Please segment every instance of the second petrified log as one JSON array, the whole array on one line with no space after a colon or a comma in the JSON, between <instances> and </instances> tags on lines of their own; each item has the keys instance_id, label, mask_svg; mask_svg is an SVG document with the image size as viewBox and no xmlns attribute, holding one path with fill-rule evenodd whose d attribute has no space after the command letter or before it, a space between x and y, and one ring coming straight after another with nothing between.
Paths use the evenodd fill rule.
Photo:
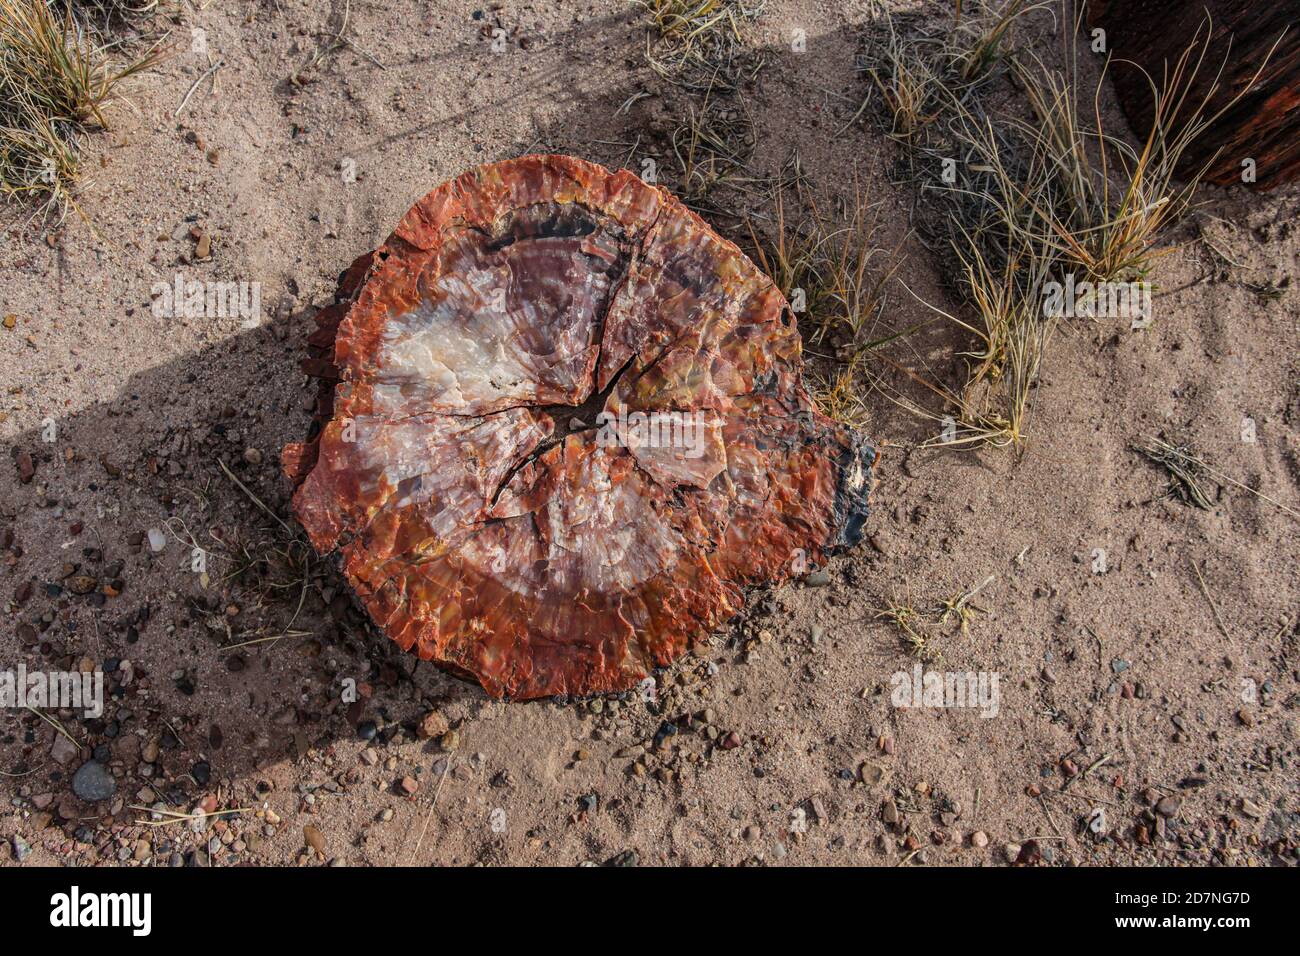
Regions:
<instances>
[{"instance_id":1,"label":"second petrified log","mask_svg":"<svg viewBox=\"0 0 1300 956\"><path fill-rule=\"evenodd\" d=\"M320 313L309 370L323 380L319 435L284 451L296 512L318 551L339 553L344 574L375 623L402 647L479 681L492 695L522 698L626 690L743 608L746 587L799 575L861 535L876 453L862 437L820 415L800 380L800 338L784 296L747 258L672 197L632 176L563 156L532 156L477 168L437 188L412 208L384 244L344 273L337 303Z\"/></svg>"}]
</instances>

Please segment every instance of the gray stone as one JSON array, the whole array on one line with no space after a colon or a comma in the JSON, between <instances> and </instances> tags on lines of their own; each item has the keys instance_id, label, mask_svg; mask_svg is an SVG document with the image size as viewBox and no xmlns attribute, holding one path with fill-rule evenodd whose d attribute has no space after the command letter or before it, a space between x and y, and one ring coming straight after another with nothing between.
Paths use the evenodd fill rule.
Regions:
<instances>
[{"instance_id":1,"label":"gray stone","mask_svg":"<svg viewBox=\"0 0 1300 956\"><path fill-rule=\"evenodd\" d=\"M98 802L110 798L116 791L116 782L107 768L97 761L91 760L82 765L73 777L72 786L74 793L80 798L88 802Z\"/></svg>"}]
</instances>

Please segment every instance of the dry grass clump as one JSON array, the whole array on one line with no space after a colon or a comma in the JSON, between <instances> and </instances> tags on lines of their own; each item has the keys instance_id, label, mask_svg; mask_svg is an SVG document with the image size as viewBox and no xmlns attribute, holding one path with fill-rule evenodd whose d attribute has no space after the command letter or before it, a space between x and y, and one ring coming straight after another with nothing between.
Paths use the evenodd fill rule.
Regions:
<instances>
[{"instance_id":1,"label":"dry grass clump","mask_svg":"<svg viewBox=\"0 0 1300 956\"><path fill-rule=\"evenodd\" d=\"M774 228L771 240L761 239L749 224L755 260L786 296L813 354L832 360L837 365L826 375L812 374L814 397L823 412L836 420L859 426L866 420L866 407L855 376L871 351L913 330L898 331L881 327L886 307L888 284L902 264L901 257L878 244L879 206L868 203L859 186L839 216L825 215L811 192L800 186L795 191L806 214L794 225L787 220L785 190L774 191Z\"/></svg>"},{"instance_id":2,"label":"dry grass clump","mask_svg":"<svg viewBox=\"0 0 1300 956\"><path fill-rule=\"evenodd\" d=\"M991 574L977 585L961 590L925 609L920 609L910 600L886 596L883 601L884 606L873 611L870 619L893 627L901 641L916 658L926 663L935 663L942 659L942 643L945 636L969 637L970 627L977 614L986 614L987 610L975 603L975 598L997 578ZM951 624L956 624L956 632L951 630Z\"/></svg>"},{"instance_id":3,"label":"dry grass clump","mask_svg":"<svg viewBox=\"0 0 1300 956\"><path fill-rule=\"evenodd\" d=\"M877 244L878 206L867 203L861 189L857 188L842 217L825 216L811 194L802 199L809 212L800 223L791 227L786 218L784 197L779 191L775 198L775 239L763 244L752 231L758 264L783 291L802 325L805 339L815 345L832 347L835 358L855 365L863 353L890 339L875 336L886 305L886 286L902 263ZM884 260L878 268L876 259Z\"/></svg>"},{"instance_id":4,"label":"dry grass clump","mask_svg":"<svg viewBox=\"0 0 1300 956\"><path fill-rule=\"evenodd\" d=\"M1014 25L1027 14L1055 5L1014 0L999 6L984 4L971 18L936 36L913 31L904 37L889 19L866 58L874 90L880 92L893 136L908 146L912 168L924 201L922 230L939 255L954 255L958 264L954 286L967 308L958 316L934 308L934 313L973 338L966 381L955 388L908 371L908 375L943 402L943 411L927 410L905 399L902 404L935 420L956 420L939 440L945 443L1021 446L1026 439L1029 403L1058 318L1043 313L1047 284L1072 276L1077 283L1120 282L1146 278L1159 254L1159 237L1187 210L1200 176L1179 181L1173 172L1188 146L1213 120L1186 93L1202 64L1205 48L1195 41L1159 83L1151 81L1156 120L1148 137L1136 146L1103 128L1100 102L1105 70L1096 86L1086 88L1078 67L1077 42L1081 14L1062 1L1060 20L1067 33L1062 67L1048 67L1033 50L1017 49L1010 39ZM989 106L988 91L1002 68L1026 97L1031 116Z\"/></svg>"},{"instance_id":5,"label":"dry grass clump","mask_svg":"<svg viewBox=\"0 0 1300 956\"><path fill-rule=\"evenodd\" d=\"M914 37L906 38L900 34L892 18L886 18L887 36L876 49L869 50L863 67L882 98L891 121L889 135L907 144L913 144L924 129L939 116L936 100L940 81L938 68L926 51L926 41Z\"/></svg>"},{"instance_id":6,"label":"dry grass clump","mask_svg":"<svg viewBox=\"0 0 1300 956\"><path fill-rule=\"evenodd\" d=\"M1166 493L1168 497L1176 498L1201 509L1210 510L1214 507L1211 492L1203 484L1205 476L1202 463L1187 445L1173 443L1158 437L1143 446L1134 446L1134 450L1151 462L1163 468L1170 479Z\"/></svg>"},{"instance_id":7,"label":"dry grass clump","mask_svg":"<svg viewBox=\"0 0 1300 956\"><path fill-rule=\"evenodd\" d=\"M1027 0L1009 0L1000 6L982 4L972 16L963 19L959 13L953 37L946 49L951 66L951 73L965 83L972 83L986 76L1006 55L1013 28L1021 15L1052 6L1046 1L1027 5Z\"/></svg>"},{"instance_id":8,"label":"dry grass clump","mask_svg":"<svg viewBox=\"0 0 1300 956\"><path fill-rule=\"evenodd\" d=\"M743 103L729 104L715 99L709 89L700 103L688 102L683 120L669 132L669 139L677 167L677 192L686 204L697 211L721 211L709 209L708 197L719 185L744 190L753 180L748 168L755 141L753 123Z\"/></svg>"},{"instance_id":9,"label":"dry grass clump","mask_svg":"<svg viewBox=\"0 0 1300 956\"><path fill-rule=\"evenodd\" d=\"M1081 111L1076 44L1072 41L1063 68L1050 68L1032 53L1015 63L1015 71L1034 112L1034 123L1021 125L1034 133L1034 148L1051 166L1060 202L1043 210L1052 230L1048 239L1079 278L1095 282L1125 281L1147 275L1156 259L1167 250L1158 248L1159 236L1186 214L1199 181L1214 160L1213 156L1191 176L1179 177L1175 172L1188 148L1236 99L1211 116L1205 110L1217 90L1217 79L1199 102L1190 101L1188 92L1203 67L1210 26L1207 18L1203 43L1200 30L1160 82L1148 76L1154 107L1153 127L1138 146L1105 130L1100 103L1106 68L1090 93L1091 113Z\"/></svg>"},{"instance_id":10,"label":"dry grass clump","mask_svg":"<svg viewBox=\"0 0 1300 956\"><path fill-rule=\"evenodd\" d=\"M689 91L700 92L714 89L731 92L755 77L763 65L763 57L745 48L741 33L741 24L757 19L764 7L761 0L634 0L645 11L647 24L646 61L659 76Z\"/></svg>"},{"instance_id":11,"label":"dry grass clump","mask_svg":"<svg viewBox=\"0 0 1300 956\"><path fill-rule=\"evenodd\" d=\"M123 80L152 66L161 56L155 47L136 59L119 64L113 54L116 44L103 42L66 6L61 13L44 0L0 0L0 194L9 197L34 197L41 200L40 212L63 214L72 203L72 189L79 172L79 138L87 129L108 127L103 109L117 96L117 87ZM103 4L104 12L127 9L122 5Z\"/></svg>"}]
</instances>

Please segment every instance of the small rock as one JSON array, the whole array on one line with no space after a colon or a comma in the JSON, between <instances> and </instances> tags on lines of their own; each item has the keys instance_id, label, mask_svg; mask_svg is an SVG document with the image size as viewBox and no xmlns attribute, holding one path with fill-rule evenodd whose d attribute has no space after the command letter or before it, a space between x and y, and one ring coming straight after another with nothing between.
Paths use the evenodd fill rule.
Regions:
<instances>
[{"instance_id":1,"label":"small rock","mask_svg":"<svg viewBox=\"0 0 1300 956\"><path fill-rule=\"evenodd\" d=\"M896 803L893 799L888 799L883 802L881 815L883 822L889 825L893 825L897 824L900 818Z\"/></svg>"},{"instance_id":2,"label":"small rock","mask_svg":"<svg viewBox=\"0 0 1300 956\"><path fill-rule=\"evenodd\" d=\"M970 836L970 841L972 846L979 849L985 849L989 844L989 837L982 831L975 831Z\"/></svg>"},{"instance_id":3,"label":"small rock","mask_svg":"<svg viewBox=\"0 0 1300 956\"><path fill-rule=\"evenodd\" d=\"M306 845L322 855L325 855L325 839L319 828L309 824L303 827L304 838Z\"/></svg>"},{"instance_id":4,"label":"small rock","mask_svg":"<svg viewBox=\"0 0 1300 956\"><path fill-rule=\"evenodd\" d=\"M1170 795L1164 797L1157 802L1155 806L1155 811L1162 816L1168 818L1172 818L1177 814L1181 804L1181 797L1174 795Z\"/></svg>"},{"instance_id":5,"label":"small rock","mask_svg":"<svg viewBox=\"0 0 1300 956\"><path fill-rule=\"evenodd\" d=\"M1044 855L1042 849L1036 840L1031 839L1024 844L1017 855L1015 862L1022 865L1033 865L1041 861Z\"/></svg>"},{"instance_id":6,"label":"small rock","mask_svg":"<svg viewBox=\"0 0 1300 956\"><path fill-rule=\"evenodd\" d=\"M859 775L863 783L872 786L880 783L884 777L884 769L878 765L870 762L865 762L860 766Z\"/></svg>"},{"instance_id":7,"label":"small rock","mask_svg":"<svg viewBox=\"0 0 1300 956\"><path fill-rule=\"evenodd\" d=\"M819 825L825 825L828 819L828 815L822 800L819 796L815 795L810 798L810 806Z\"/></svg>"},{"instance_id":8,"label":"small rock","mask_svg":"<svg viewBox=\"0 0 1300 956\"><path fill-rule=\"evenodd\" d=\"M421 720L417 726L417 738L424 740L440 737L448 732L448 722L438 711L430 711Z\"/></svg>"},{"instance_id":9,"label":"small rock","mask_svg":"<svg viewBox=\"0 0 1300 956\"><path fill-rule=\"evenodd\" d=\"M116 791L116 782L112 775L104 765L95 760L91 760L82 765L74 775L72 783L73 792L85 802L97 802L109 799Z\"/></svg>"},{"instance_id":10,"label":"small rock","mask_svg":"<svg viewBox=\"0 0 1300 956\"><path fill-rule=\"evenodd\" d=\"M11 841L15 859L20 863L24 862L30 855L32 851L32 847L19 834L14 834Z\"/></svg>"},{"instance_id":11,"label":"small rock","mask_svg":"<svg viewBox=\"0 0 1300 956\"><path fill-rule=\"evenodd\" d=\"M82 595L88 594L96 589L98 583L95 578L88 575L75 575L68 579L67 584L68 588L75 594Z\"/></svg>"},{"instance_id":12,"label":"small rock","mask_svg":"<svg viewBox=\"0 0 1300 956\"><path fill-rule=\"evenodd\" d=\"M61 765L67 765L79 756L80 748L70 740L62 734L56 734L50 753L52 759Z\"/></svg>"}]
</instances>

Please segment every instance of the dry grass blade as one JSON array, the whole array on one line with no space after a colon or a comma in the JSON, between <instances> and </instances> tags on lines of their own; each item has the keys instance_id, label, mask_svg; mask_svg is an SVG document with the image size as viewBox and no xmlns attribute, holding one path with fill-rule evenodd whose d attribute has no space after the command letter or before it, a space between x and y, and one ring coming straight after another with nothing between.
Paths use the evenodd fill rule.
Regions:
<instances>
[{"instance_id":1,"label":"dry grass blade","mask_svg":"<svg viewBox=\"0 0 1300 956\"><path fill-rule=\"evenodd\" d=\"M952 61L954 73L965 83L971 83L984 77L1005 55L1010 33L1019 17L1032 11L1049 7L1051 3L1041 2L1026 6L1026 0L1010 0L998 8L986 4L977 15L960 22L949 45L949 55Z\"/></svg>"}]
</instances>

